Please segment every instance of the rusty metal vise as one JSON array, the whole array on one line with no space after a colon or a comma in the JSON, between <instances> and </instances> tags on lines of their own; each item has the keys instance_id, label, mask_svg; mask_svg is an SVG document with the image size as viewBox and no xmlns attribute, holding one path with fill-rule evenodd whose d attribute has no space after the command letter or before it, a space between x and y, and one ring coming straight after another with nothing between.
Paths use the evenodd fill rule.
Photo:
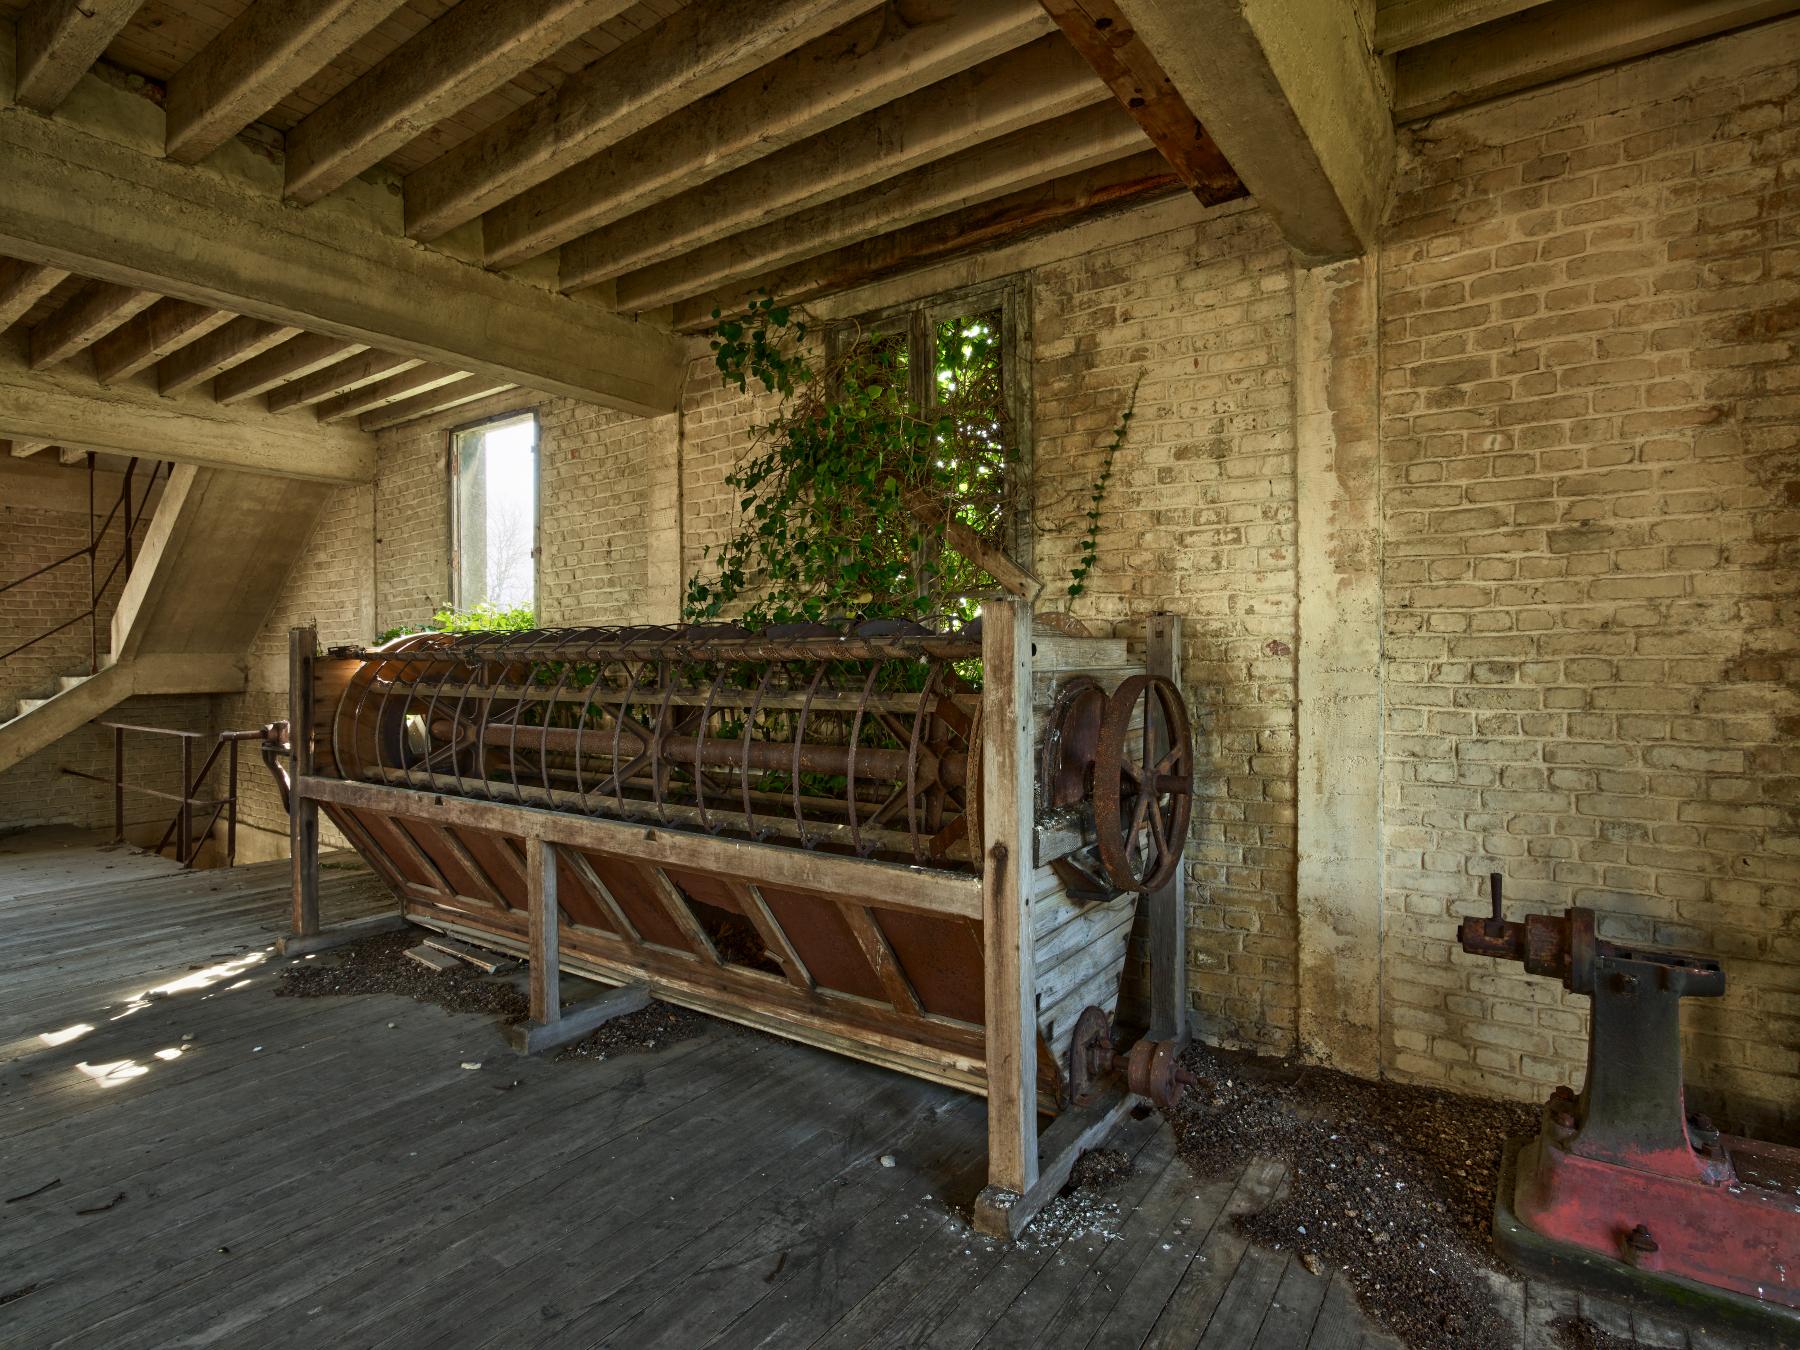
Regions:
<instances>
[{"instance_id":1,"label":"rusty metal vise","mask_svg":"<svg viewBox=\"0 0 1800 1350\"><path fill-rule=\"evenodd\" d=\"M1522 924L1503 918L1501 874L1490 874L1491 914L1462 920L1457 935L1464 951L1515 962L1592 999L1587 1071L1580 1095L1559 1085L1542 1108L1538 1136L1510 1143L1496 1203L1494 1230L1497 1243L1515 1262L1637 1293L1650 1290L1691 1303L1697 1296L1731 1322L1790 1335L1800 1334L1800 1205L1800 1150L1722 1135L1704 1115L1689 1115L1685 1109L1680 1034L1680 999L1724 995L1726 973L1713 958L1610 942L1597 937L1595 911L1575 906L1560 916L1529 915Z\"/></svg>"}]
</instances>

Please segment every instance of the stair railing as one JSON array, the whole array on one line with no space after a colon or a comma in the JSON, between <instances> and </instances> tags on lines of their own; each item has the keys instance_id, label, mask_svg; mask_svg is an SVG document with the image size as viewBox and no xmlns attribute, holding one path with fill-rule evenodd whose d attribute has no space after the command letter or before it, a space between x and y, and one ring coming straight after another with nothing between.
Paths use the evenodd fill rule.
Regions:
<instances>
[{"instance_id":1,"label":"stair railing","mask_svg":"<svg viewBox=\"0 0 1800 1350\"><path fill-rule=\"evenodd\" d=\"M95 454L86 453L88 507L88 544L0 587L0 595L59 568L87 559L88 603L85 610L0 654L1 662L87 619L89 626L89 676L99 671L99 645L98 628L100 601L122 567L127 581L133 568L134 535L159 477L173 466L159 461L151 461L141 500L134 501L133 482L139 462L135 456L128 461L119 492L102 524L95 526ZM103 578L99 576L98 557L115 521L122 515L122 548Z\"/></svg>"}]
</instances>

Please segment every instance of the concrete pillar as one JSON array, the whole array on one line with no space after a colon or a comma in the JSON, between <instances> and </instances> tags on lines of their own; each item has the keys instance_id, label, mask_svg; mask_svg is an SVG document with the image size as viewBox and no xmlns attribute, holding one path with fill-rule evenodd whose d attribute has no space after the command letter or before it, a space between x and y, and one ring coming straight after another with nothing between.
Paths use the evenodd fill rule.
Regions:
<instances>
[{"instance_id":1,"label":"concrete pillar","mask_svg":"<svg viewBox=\"0 0 1800 1350\"><path fill-rule=\"evenodd\" d=\"M1297 925L1300 1047L1306 1057L1362 1076L1378 1074L1381 982L1381 553L1377 264L1372 257L1295 271L1298 635Z\"/></svg>"},{"instance_id":2,"label":"concrete pillar","mask_svg":"<svg viewBox=\"0 0 1800 1350\"><path fill-rule=\"evenodd\" d=\"M679 623L686 585L682 573L682 514L680 461L681 443L681 414L675 413L647 421L647 468L649 483L647 510L647 580L644 615L638 622Z\"/></svg>"}]
</instances>

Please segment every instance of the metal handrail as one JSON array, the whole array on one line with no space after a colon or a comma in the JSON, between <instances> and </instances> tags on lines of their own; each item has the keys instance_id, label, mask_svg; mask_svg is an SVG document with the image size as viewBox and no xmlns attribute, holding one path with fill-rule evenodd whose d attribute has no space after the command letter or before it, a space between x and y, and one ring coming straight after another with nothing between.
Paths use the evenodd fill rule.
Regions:
<instances>
[{"instance_id":1,"label":"metal handrail","mask_svg":"<svg viewBox=\"0 0 1800 1350\"><path fill-rule=\"evenodd\" d=\"M88 518L89 540L87 545L0 586L0 595L50 572L85 557L88 561L89 607L64 621L0 654L1 662L87 619L90 631L90 675L98 673L98 619L100 599L122 567L128 581L133 567L133 534L145 511L159 475L173 466L154 460L140 501L134 505L132 493L138 458L128 460L119 494L97 530L94 523L95 453L87 452ZM118 516L123 508L123 538L120 552L102 580L98 577L97 555Z\"/></svg>"},{"instance_id":2,"label":"metal handrail","mask_svg":"<svg viewBox=\"0 0 1800 1350\"><path fill-rule=\"evenodd\" d=\"M235 864L238 792L238 744L245 741L264 742L266 762L268 745L286 740L286 723L278 723L255 730L222 732L212 737L212 748L196 773L193 766L195 743L209 738L208 733L99 720L94 724L112 730L114 743L113 775L110 779L64 766L63 774L112 786L114 795L115 844L124 842L124 806L126 793L178 803L178 810L152 851L159 854L174 842L177 858L184 867L191 867L222 814L227 824L225 867ZM180 792L172 793L125 782L124 738L127 732L179 738L182 745ZM199 796L222 751L227 751L227 791L223 797ZM196 810L211 809L198 833L192 828ZM277 787L286 787L277 773Z\"/></svg>"}]
</instances>

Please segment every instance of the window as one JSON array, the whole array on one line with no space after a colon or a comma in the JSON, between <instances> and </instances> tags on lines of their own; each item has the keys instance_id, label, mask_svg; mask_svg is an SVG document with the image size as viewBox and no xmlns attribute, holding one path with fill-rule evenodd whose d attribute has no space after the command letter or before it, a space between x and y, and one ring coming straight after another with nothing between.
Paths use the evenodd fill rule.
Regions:
<instances>
[{"instance_id":1,"label":"window","mask_svg":"<svg viewBox=\"0 0 1800 1350\"><path fill-rule=\"evenodd\" d=\"M537 420L534 413L487 423L453 433L450 450L453 607L464 612L485 606L501 610L536 607L537 511Z\"/></svg>"},{"instance_id":2,"label":"window","mask_svg":"<svg viewBox=\"0 0 1800 1350\"><path fill-rule=\"evenodd\" d=\"M893 371L908 382L910 397L928 416L944 418L945 431L937 436L942 466L952 480L956 515L1022 565L1031 566L1030 496L1029 341L1025 288L1017 277L1006 281L881 311L835 329L831 337L834 354L850 341L868 342L894 351ZM962 582L970 592L991 588L991 580L970 566Z\"/></svg>"}]
</instances>

